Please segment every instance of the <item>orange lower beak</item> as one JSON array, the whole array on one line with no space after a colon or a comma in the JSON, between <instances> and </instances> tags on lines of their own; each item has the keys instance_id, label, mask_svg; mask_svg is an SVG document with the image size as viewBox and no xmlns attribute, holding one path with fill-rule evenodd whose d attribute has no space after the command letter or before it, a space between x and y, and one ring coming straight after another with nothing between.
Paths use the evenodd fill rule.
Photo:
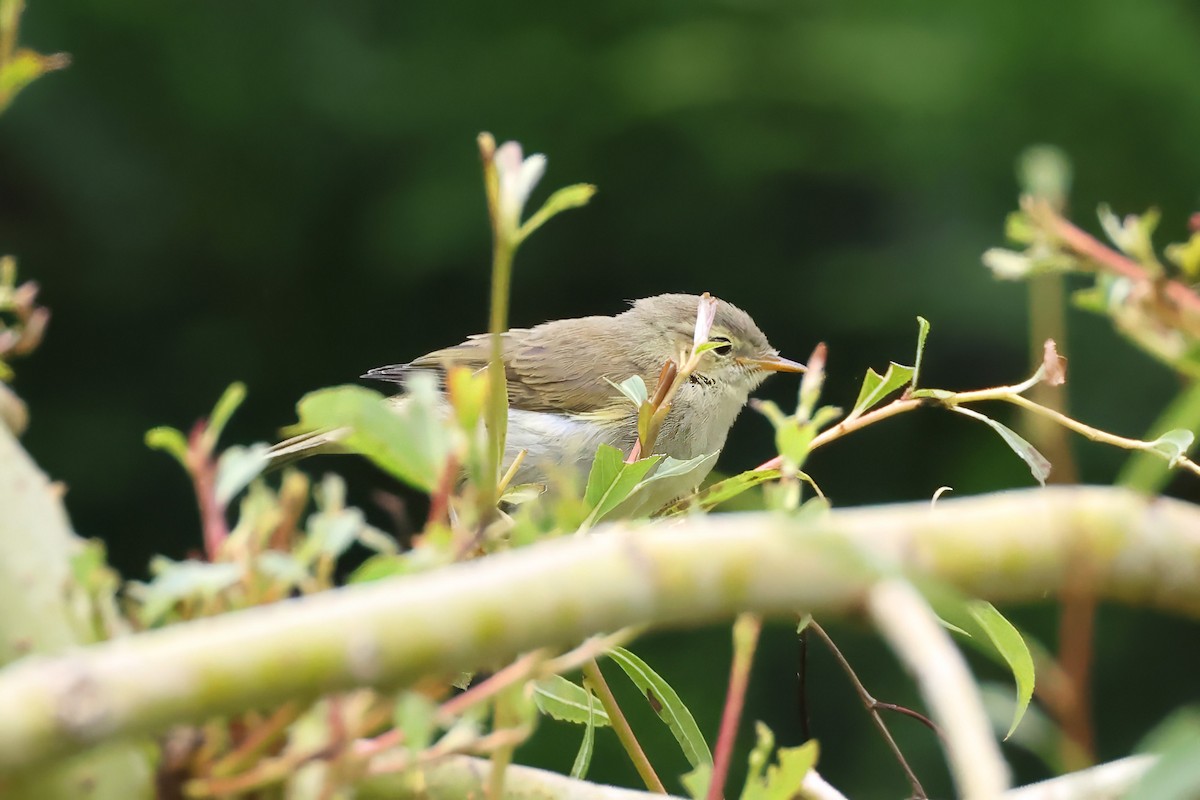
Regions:
<instances>
[{"instance_id":1,"label":"orange lower beak","mask_svg":"<svg viewBox=\"0 0 1200 800\"><path fill-rule=\"evenodd\" d=\"M738 359L740 363L752 365L756 368L764 371L779 372L802 373L807 371L807 367L803 364L783 357L776 354L763 358L744 358Z\"/></svg>"}]
</instances>

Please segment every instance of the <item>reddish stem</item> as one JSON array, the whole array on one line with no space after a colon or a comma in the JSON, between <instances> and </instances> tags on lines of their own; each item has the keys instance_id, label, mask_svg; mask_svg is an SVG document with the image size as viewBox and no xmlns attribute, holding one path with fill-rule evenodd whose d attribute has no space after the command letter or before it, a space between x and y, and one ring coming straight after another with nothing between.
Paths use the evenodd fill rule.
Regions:
<instances>
[{"instance_id":1,"label":"reddish stem","mask_svg":"<svg viewBox=\"0 0 1200 800\"><path fill-rule=\"evenodd\" d=\"M734 624L734 650L726 699L714 755L714 762L706 800L721 800L732 758L732 754L744 706L745 697L758 639L762 625L762 618L755 615L742 614Z\"/></svg>"},{"instance_id":2,"label":"reddish stem","mask_svg":"<svg viewBox=\"0 0 1200 800\"><path fill-rule=\"evenodd\" d=\"M201 518L203 538L206 556L210 562L216 561L223 543L230 536L225 516L225 507L217 499L215 491L216 465L212 458L212 453L204 443L204 436L206 421L202 420L196 423L189 436L187 460L193 483Z\"/></svg>"}]
</instances>

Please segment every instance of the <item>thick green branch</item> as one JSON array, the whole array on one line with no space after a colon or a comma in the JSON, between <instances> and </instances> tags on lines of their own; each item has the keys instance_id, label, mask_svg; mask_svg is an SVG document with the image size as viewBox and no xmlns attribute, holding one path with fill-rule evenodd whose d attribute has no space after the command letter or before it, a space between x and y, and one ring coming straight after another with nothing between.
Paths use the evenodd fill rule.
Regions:
<instances>
[{"instance_id":1,"label":"thick green branch","mask_svg":"<svg viewBox=\"0 0 1200 800\"><path fill-rule=\"evenodd\" d=\"M800 521L784 515L730 514L652 525L610 526L590 536L566 538L412 577L358 586L146 633L54 658L30 658L0 672L0 770L67 753L116 737L152 733L178 723L353 686L400 686L427 674L470 669L541 646L570 645L592 634L634 624L685 625L725 618L744 610L767 614L858 612L878 576L896 566L944 580L971 594L999 602L1039 600L1062 587L1087 557L1097 597L1200 617L1200 508L1174 500L1146 498L1126 491L1096 488L1050 488L947 501L846 510Z\"/></svg>"}]
</instances>

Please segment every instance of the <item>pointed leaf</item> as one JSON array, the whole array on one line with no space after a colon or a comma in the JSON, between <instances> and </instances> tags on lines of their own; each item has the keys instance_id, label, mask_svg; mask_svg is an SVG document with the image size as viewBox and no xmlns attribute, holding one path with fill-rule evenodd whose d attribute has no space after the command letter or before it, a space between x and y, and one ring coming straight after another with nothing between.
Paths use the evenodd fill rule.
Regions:
<instances>
[{"instance_id":1,"label":"pointed leaf","mask_svg":"<svg viewBox=\"0 0 1200 800\"><path fill-rule=\"evenodd\" d=\"M1020 633L996 608L986 601L975 600L967 602L967 610L983 630L992 644L1008 664L1016 683L1017 701L1014 716L1005 738L1011 736L1019 724L1032 698L1035 680L1033 657Z\"/></svg>"},{"instance_id":2,"label":"pointed leaf","mask_svg":"<svg viewBox=\"0 0 1200 800\"><path fill-rule=\"evenodd\" d=\"M915 373L915 368L901 365L891 362L884 375L880 375L873 370L869 368L863 381L858 398L849 416L856 417L876 405L893 392L908 384L912 379Z\"/></svg>"},{"instance_id":3,"label":"pointed leaf","mask_svg":"<svg viewBox=\"0 0 1200 800\"><path fill-rule=\"evenodd\" d=\"M144 441L146 445L152 449L164 451L176 459L184 468L190 472L188 465L188 445L185 435L179 430L165 426L160 426L147 431Z\"/></svg>"},{"instance_id":4,"label":"pointed leaf","mask_svg":"<svg viewBox=\"0 0 1200 800\"><path fill-rule=\"evenodd\" d=\"M590 472L585 493L585 500L592 509L586 522L585 528L601 520L629 497L637 486L650 470L661 460L662 456L653 456L626 464L620 450L607 445L601 445Z\"/></svg>"},{"instance_id":5,"label":"pointed leaf","mask_svg":"<svg viewBox=\"0 0 1200 800\"><path fill-rule=\"evenodd\" d=\"M668 727L676 739L689 763L694 767L713 764L711 752L690 711L667 682L638 657L626 649L617 647L608 651L607 656L617 663L649 702L657 715Z\"/></svg>"},{"instance_id":6,"label":"pointed leaf","mask_svg":"<svg viewBox=\"0 0 1200 800\"><path fill-rule=\"evenodd\" d=\"M585 779L589 768L593 753L596 720L595 713L595 699L591 692L586 692L587 698L587 716L584 734L579 751L578 751L569 776L579 780Z\"/></svg>"},{"instance_id":7,"label":"pointed leaf","mask_svg":"<svg viewBox=\"0 0 1200 800\"><path fill-rule=\"evenodd\" d=\"M583 206L587 204L597 191L597 186L582 183L572 185L559 189L548 198L538 211L529 217L516 233L517 243L521 242L550 219L563 211Z\"/></svg>"},{"instance_id":8,"label":"pointed leaf","mask_svg":"<svg viewBox=\"0 0 1200 800\"><path fill-rule=\"evenodd\" d=\"M923 361L923 353L927 337L930 330L930 323L924 318L918 315L917 319L919 328L917 345L913 369L913 373L911 377L912 389L917 390L920 369Z\"/></svg>"},{"instance_id":9,"label":"pointed leaf","mask_svg":"<svg viewBox=\"0 0 1200 800\"><path fill-rule=\"evenodd\" d=\"M686 498L670 508L667 513L676 514L688 510L693 503L706 512L754 487L770 481L777 480L780 476L780 470L753 470L744 472L713 484L690 498Z\"/></svg>"},{"instance_id":10,"label":"pointed leaf","mask_svg":"<svg viewBox=\"0 0 1200 800\"><path fill-rule=\"evenodd\" d=\"M539 709L553 719L578 724L591 724L605 727L610 725L609 717L603 707L595 707L589 712L589 707L593 705L594 698L591 692L570 680L557 675L553 675L539 680L534 685L533 698ZM590 716L593 722L588 722Z\"/></svg>"},{"instance_id":11,"label":"pointed leaf","mask_svg":"<svg viewBox=\"0 0 1200 800\"><path fill-rule=\"evenodd\" d=\"M1033 476L1038 482L1044 486L1051 469L1051 463L1031 444L1005 425L978 412L959 406L954 406L951 410L979 420L993 428L1016 454L1028 465Z\"/></svg>"},{"instance_id":12,"label":"pointed leaf","mask_svg":"<svg viewBox=\"0 0 1200 800\"><path fill-rule=\"evenodd\" d=\"M607 382L619 391L638 409L649 400L647 387L641 375L634 375L621 382L617 383L605 378Z\"/></svg>"}]
</instances>

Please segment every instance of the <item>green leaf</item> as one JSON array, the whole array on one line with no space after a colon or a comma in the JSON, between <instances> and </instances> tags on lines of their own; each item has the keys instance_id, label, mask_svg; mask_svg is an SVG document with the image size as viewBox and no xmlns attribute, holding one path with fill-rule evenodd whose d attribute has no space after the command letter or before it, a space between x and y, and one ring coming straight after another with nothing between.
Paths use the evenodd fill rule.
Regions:
<instances>
[{"instance_id":1,"label":"green leaf","mask_svg":"<svg viewBox=\"0 0 1200 800\"><path fill-rule=\"evenodd\" d=\"M189 599L208 599L238 582L242 576L242 565L230 563L211 563L192 560L177 562L157 556L151 563L150 570L156 577L147 584L135 584L134 592L141 602L139 617L143 625L149 626L158 623L178 602Z\"/></svg>"},{"instance_id":2,"label":"green leaf","mask_svg":"<svg viewBox=\"0 0 1200 800\"><path fill-rule=\"evenodd\" d=\"M706 512L754 487L770 481L777 480L780 476L780 470L751 470L715 483L691 497L680 501L667 510L667 514L678 514L686 511L694 504L702 510Z\"/></svg>"},{"instance_id":3,"label":"green leaf","mask_svg":"<svg viewBox=\"0 0 1200 800\"><path fill-rule=\"evenodd\" d=\"M793 748L779 748L776 753L777 764L767 766L765 778L747 782L741 800L788 800L798 795L804 779L816 763L819 753L818 743L813 739L801 746Z\"/></svg>"},{"instance_id":4,"label":"green leaf","mask_svg":"<svg viewBox=\"0 0 1200 800\"><path fill-rule=\"evenodd\" d=\"M691 713L670 685L637 656L623 648L617 647L607 651L607 656L618 664L651 705L656 714L668 727L676 739L689 762L694 768L703 765L711 766L713 761L710 750Z\"/></svg>"},{"instance_id":5,"label":"green leaf","mask_svg":"<svg viewBox=\"0 0 1200 800\"><path fill-rule=\"evenodd\" d=\"M1044 486L1051 469L1051 463L1028 442L1008 427L978 412L959 406L955 406L951 409L956 412L979 420L993 428L1016 454L1028 465L1033 476L1040 484Z\"/></svg>"},{"instance_id":6,"label":"green leaf","mask_svg":"<svg viewBox=\"0 0 1200 800\"><path fill-rule=\"evenodd\" d=\"M266 469L270 461L270 446L264 443L257 443L248 447L232 446L223 451L217 462L217 471L215 483L215 495L219 504L226 505L254 479Z\"/></svg>"},{"instance_id":7,"label":"green leaf","mask_svg":"<svg viewBox=\"0 0 1200 800\"><path fill-rule=\"evenodd\" d=\"M717 451L685 460L676 459L669 456L665 457L654 471L637 484L629 496L632 502L624 505L621 509L622 516L636 516L657 511L670 502L695 489L712 468L721 453Z\"/></svg>"},{"instance_id":8,"label":"green leaf","mask_svg":"<svg viewBox=\"0 0 1200 800\"><path fill-rule=\"evenodd\" d=\"M635 408L640 409L644 403L649 402L648 390L644 381L640 375L634 375L619 383L614 382L605 377L605 381L615 388L633 404Z\"/></svg>"},{"instance_id":9,"label":"green leaf","mask_svg":"<svg viewBox=\"0 0 1200 800\"><path fill-rule=\"evenodd\" d=\"M1122 468L1117 480L1119 485L1149 494L1155 494L1161 490L1169 478L1169 467L1156 453L1139 451L1132 454ZM1200 431L1200 381L1193 381L1176 396L1155 422L1151 430L1151 435L1177 428Z\"/></svg>"},{"instance_id":10,"label":"green leaf","mask_svg":"<svg viewBox=\"0 0 1200 800\"><path fill-rule=\"evenodd\" d=\"M862 384L858 398L849 416L856 417L876 405L893 392L899 389L910 382L915 374L915 368L904 366L891 362L884 375L880 375L872 369L868 368Z\"/></svg>"},{"instance_id":11,"label":"green leaf","mask_svg":"<svg viewBox=\"0 0 1200 800\"><path fill-rule=\"evenodd\" d=\"M184 469L190 472L188 465L188 446L186 437L181 431L167 426L160 426L147 431L144 438L145 443L149 448L166 452L177 460Z\"/></svg>"},{"instance_id":12,"label":"green leaf","mask_svg":"<svg viewBox=\"0 0 1200 800\"><path fill-rule=\"evenodd\" d=\"M1035 680L1033 659L1029 649L1020 633L996 608L986 601L972 600L967 603L967 611L982 629L991 643L1008 664L1016 683L1017 701L1013 719L1005 737L1010 737L1016 729L1032 698Z\"/></svg>"},{"instance_id":13,"label":"green leaf","mask_svg":"<svg viewBox=\"0 0 1200 800\"><path fill-rule=\"evenodd\" d=\"M246 395L246 385L240 382L233 382L225 391L218 400L210 416L204 432L204 440L206 448L210 451L214 448L230 418L244 400Z\"/></svg>"},{"instance_id":14,"label":"green leaf","mask_svg":"<svg viewBox=\"0 0 1200 800\"><path fill-rule=\"evenodd\" d=\"M401 694L393 707L393 725L404 733L404 744L412 753L420 752L429 747L438 728L437 721L437 706L428 698L416 691L406 691Z\"/></svg>"},{"instance_id":15,"label":"green leaf","mask_svg":"<svg viewBox=\"0 0 1200 800\"><path fill-rule=\"evenodd\" d=\"M306 581L311 576L307 568L293 554L274 550L267 550L254 557L254 565L258 572L275 582L289 589Z\"/></svg>"},{"instance_id":16,"label":"green leaf","mask_svg":"<svg viewBox=\"0 0 1200 800\"><path fill-rule=\"evenodd\" d=\"M590 724L605 727L611 725L606 711L601 707L592 709L594 698L592 693L574 682L557 675L553 675L536 681L534 685L533 699L541 711L556 720L579 724Z\"/></svg>"},{"instance_id":17,"label":"green leaf","mask_svg":"<svg viewBox=\"0 0 1200 800\"><path fill-rule=\"evenodd\" d=\"M364 456L395 477L426 492L431 492L441 479L450 450L449 432L436 408L436 389L433 376L417 373L407 382L408 395L402 402L390 404L378 393L359 386L344 386L316 391L303 397L297 407L301 429L313 431L349 428L350 433L339 444Z\"/></svg>"},{"instance_id":18,"label":"green leaf","mask_svg":"<svg viewBox=\"0 0 1200 800\"><path fill-rule=\"evenodd\" d=\"M587 716L584 734L579 751L578 751L569 776L579 780L586 778L594 750L594 744L596 720L595 709L595 699L591 692L585 692L587 696Z\"/></svg>"},{"instance_id":19,"label":"green leaf","mask_svg":"<svg viewBox=\"0 0 1200 800\"><path fill-rule=\"evenodd\" d=\"M1195 438L1191 431L1179 429L1174 429L1166 432L1150 443L1150 449L1166 458L1170 466L1174 467L1183 456L1192 448Z\"/></svg>"},{"instance_id":20,"label":"green leaf","mask_svg":"<svg viewBox=\"0 0 1200 800\"><path fill-rule=\"evenodd\" d=\"M919 328L917 345L911 381L913 390L917 390L920 369L923 361L923 354L927 337L930 330L930 323L924 318L918 315L917 319Z\"/></svg>"},{"instance_id":21,"label":"green leaf","mask_svg":"<svg viewBox=\"0 0 1200 800\"><path fill-rule=\"evenodd\" d=\"M1149 734L1138 747L1138 751L1155 753L1160 757L1125 796L1131 798L1152 798L1156 800L1194 800L1200 790L1200 709L1191 706L1175 712Z\"/></svg>"},{"instance_id":22,"label":"green leaf","mask_svg":"<svg viewBox=\"0 0 1200 800\"><path fill-rule=\"evenodd\" d=\"M649 471L661 460L661 456L653 456L628 464L624 463L624 457L620 451L610 446L601 444L590 472L585 492L585 501L592 510L583 526L590 527L602 519L628 498Z\"/></svg>"},{"instance_id":23,"label":"green leaf","mask_svg":"<svg viewBox=\"0 0 1200 800\"><path fill-rule=\"evenodd\" d=\"M705 800L707 795L712 776L713 766L708 764L702 764L680 777L680 781L691 800Z\"/></svg>"},{"instance_id":24,"label":"green leaf","mask_svg":"<svg viewBox=\"0 0 1200 800\"><path fill-rule=\"evenodd\" d=\"M516 236L516 243L521 242L550 219L563 211L586 205L597 190L596 186L582 183L572 185L559 189L548 198L538 211L533 214L518 230Z\"/></svg>"}]
</instances>

